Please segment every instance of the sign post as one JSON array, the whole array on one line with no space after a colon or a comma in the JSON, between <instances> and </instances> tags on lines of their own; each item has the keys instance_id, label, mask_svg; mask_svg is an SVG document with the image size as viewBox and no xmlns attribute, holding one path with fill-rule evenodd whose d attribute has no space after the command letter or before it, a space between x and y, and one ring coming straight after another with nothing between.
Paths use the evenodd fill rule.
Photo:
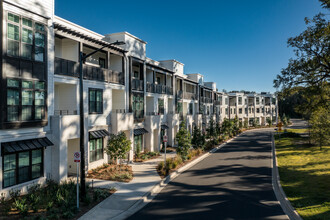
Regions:
<instances>
[{"instance_id":1,"label":"sign post","mask_svg":"<svg viewBox=\"0 0 330 220\"><path fill-rule=\"evenodd\" d=\"M166 169L166 152L167 142L168 140L166 135L163 136L164 148L165 148L164 153L165 151L164 160L164 165Z\"/></svg>"},{"instance_id":2,"label":"sign post","mask_svg":"<svg viewBox=\"0 0 330 220\"><path fill-rule=\"evenodd\" d=\"M81 160L81 153L79 152L75 152L74 155L74 161L77 165L77 209L79 209L79 164Z\"/></svg>"}]
</instances>

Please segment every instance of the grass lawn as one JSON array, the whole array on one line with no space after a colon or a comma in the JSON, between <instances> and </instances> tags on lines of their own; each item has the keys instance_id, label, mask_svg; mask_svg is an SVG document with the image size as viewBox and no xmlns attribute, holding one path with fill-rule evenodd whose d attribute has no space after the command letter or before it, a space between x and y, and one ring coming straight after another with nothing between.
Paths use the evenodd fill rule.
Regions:
<instances>
[{"instance_id":1,"label":"grass lawn","mask_svg":"<svg viewBox=\"0 0 330 220\"><path fill-rule=\"evenodd\" d=\"M330 220L330 146L324 146L321 151L318 146L312 146L308 144L308 139L300 137L281 137L281 141L275 140L281 184L288 198L293 206L303 219L319 219Z\"/></svg>"}]
</instances>

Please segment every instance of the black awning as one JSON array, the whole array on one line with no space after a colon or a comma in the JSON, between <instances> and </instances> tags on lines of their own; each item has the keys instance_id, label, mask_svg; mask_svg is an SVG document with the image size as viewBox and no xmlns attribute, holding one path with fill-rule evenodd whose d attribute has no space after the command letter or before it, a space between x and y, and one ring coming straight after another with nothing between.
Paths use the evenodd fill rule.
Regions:
<instances>
[{"instance_id":1,"label":"black awning","mask_svg":"<svg viewBox=\"0 0 330 220\"><path fill-rule=\"evenodd\" d=\"M142 128L137 128L139 129L134 129L134 134L135 136L140 135L147 133L149 133L146 129Z\"/></svg>"},{"instance_id":2,"label":"black awning","mask_svg":"<svg viewBox=\"0 0 330 220\"><path fill-rule=\"evenodd\" d=\"M55 145L46 137L42 138L31 139L18 141L17 141L1 143L2 151L2 155L5 153L9 154L23 151L31 150L44 148L45 147Z\"/></svg>"},{"instance_id":3,"label":"black awning","mask_svg":"<svg viewBox=\"0 0 330 220\"><path fill-rule=\"evenodd\" d=\"M168 129L170 128L166 125L164 124L163 124L161 125L161 129L165 129L163 130Z\"/></svg>"},{"instance_id":4,"label":"black awning","mask_svg":"<svg viewBox=\"0 0 330 220\"><path fill-rule=\"evenodd\" d=\"M109 132L104 129L100 130L91 131L89 132L93 139L94 138L101 138L107 136L111 135L110 134Z\"/></svg>"}]
</instances>

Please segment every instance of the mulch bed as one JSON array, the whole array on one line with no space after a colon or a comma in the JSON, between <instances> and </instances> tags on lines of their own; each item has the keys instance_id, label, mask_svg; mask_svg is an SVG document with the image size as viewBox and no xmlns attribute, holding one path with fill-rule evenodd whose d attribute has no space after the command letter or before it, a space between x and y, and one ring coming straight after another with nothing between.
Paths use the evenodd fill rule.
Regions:
<instances>
[{"instance_id":1,"label":"mulch bed","mask_svg":"<svg viewBox=\"0 0 330 220\"><path fill-rule=\"evenodd\" d=\"M120 165L108 164L88 171L87 178L98 179L114 181L123 182L130 182L133 178L133 174L132 167L128 165Z\"/></svg>"}]
</instances>

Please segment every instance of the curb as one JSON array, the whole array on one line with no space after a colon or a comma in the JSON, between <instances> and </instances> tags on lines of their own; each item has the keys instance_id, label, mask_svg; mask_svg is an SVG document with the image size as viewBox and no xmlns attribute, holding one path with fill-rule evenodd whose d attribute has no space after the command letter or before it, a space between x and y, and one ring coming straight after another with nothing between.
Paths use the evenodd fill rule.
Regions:
<instances>
[{"instance_id":1,"label":"curb","mask_svg":"<svg viewBox=\"0 0 330 220\"><path fill-rule=\"evenodd\" d=\"M290 220L303 220L298 213L293 207L287 197L282 187L280 182L280 178L278 170L278 165L277 161L275 145L274 138L274 133L272 133L271 146L272 144L272 184L275 195L281 206L283 210Z\"/></svg>"},{"instance_id":2,"label":"curb","mask_svg":"<svg viewBox=\"0 0 330 220\"><path fill-rule=\"evenodd\" d=\"M159 194L166 185L182 173L193 166L217 151L233 140L238 137L245 132L242 133L232 138L218 146L214 148L208 152L192 161L185 165L169 175L159 183L153 187L151 191L147 192L141 199L134 204L127 210L115 217L111 219L114 220L122 220L127 218L134 214L145 206L155 198L157 194Z\"/></svg>"}]
</instances>

